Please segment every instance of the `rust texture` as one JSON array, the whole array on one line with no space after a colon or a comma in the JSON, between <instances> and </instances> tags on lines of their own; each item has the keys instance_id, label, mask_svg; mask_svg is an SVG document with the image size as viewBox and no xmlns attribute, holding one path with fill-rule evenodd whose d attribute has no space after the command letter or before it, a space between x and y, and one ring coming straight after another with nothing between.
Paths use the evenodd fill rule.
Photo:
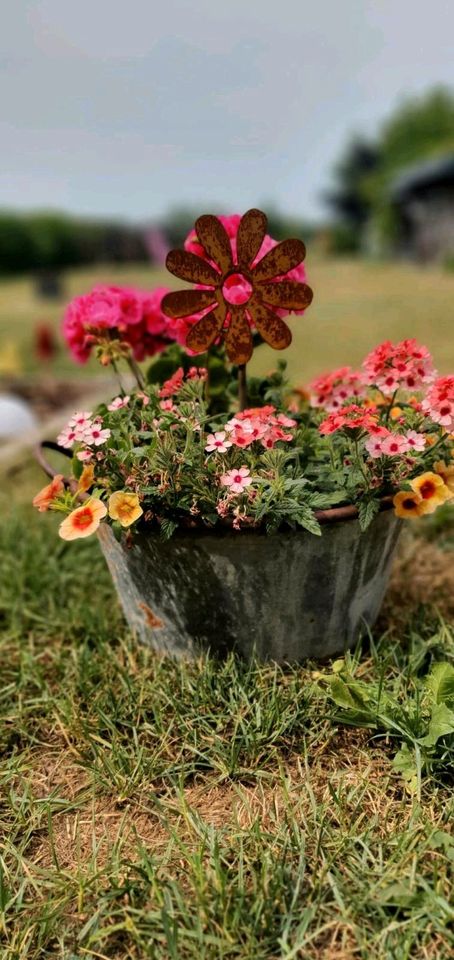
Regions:
<instances>
[{"instance_id":1,"label":"rust texture","mask_svg":"<svg viewBox=\"0 0 454 960\"><path fill-rule=\"evenodd\" d=\"M139 609L143 611L147 625L153 629L162 629L164 625L162 620L158 617L156 615L147 604L143 602L138 602Z\"/></svg>"},{"instance_id":2,"label":"rust texture","mask_svg":"<svg viewBox=\"0 0 454 960\"><path fill-rule=\"evenodd\" d=\"M166 261L167 269L180 279L203 286L208 289L187 289L169 293L162 299L162 309L171 319L182 318L207 310L206 314L195 322L187 337L187 346L197 353L205 352L219 337L224 336L227 353L231 362L242 365L250 359L253 348L251 329L252 322L263 339L274 349L281 350L289 346L292 338L289 327L272 308L290 311L307 309L313 299L312 290L307 284L285 279L285 275L305 259L305 246L299 239L287 239L277 245L252 266L263 242L267 229L267 218L261 210L251 209L245 213L240 222L237 235L237 262L234 261L229 237L220 220L212 215L202 215L195 223L197 238L204 249L208 260L186 251L171 250ZM226 280L239 271L251 287L250 298L243 304L234 306L224 297L223 287Z\"/></svg>"}]
</instances>

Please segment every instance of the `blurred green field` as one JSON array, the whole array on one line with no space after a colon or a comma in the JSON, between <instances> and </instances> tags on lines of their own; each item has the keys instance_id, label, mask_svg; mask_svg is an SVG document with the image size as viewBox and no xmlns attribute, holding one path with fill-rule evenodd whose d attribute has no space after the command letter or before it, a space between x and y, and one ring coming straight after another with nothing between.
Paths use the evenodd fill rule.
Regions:
<instances>
[{"instance_id":1,"label":"blurred green field","mask_svg":"<svg viewBox=\"0 0 454 960\"><path fill-rule=\"evenodd\" d=\"M323 370L342 364L358 364L369 349L386 338L397 339L414 336L431 348L439 371L448 372L454 369L454 338L452 334L452 316L454 300L454 275L434 268L422 268L407 264L373 263L359 260L322 258L309 252L307 263L308 279L314 290L314 302L305 317L293 317L290 322L294 334L293 347L286 353L291 380L302 383ZM179 285L166 271L142 266L121 267L109 266L70 271L64 278L65 294L60 303L36 299L32 278L24 278L0 282L0 336L3 355L8 356L12 343L16 344L23 372L32 372L38 368L33 353L33 332L37 322L51 322L58 329L65 302L75 295L86 292L97 282L132 284L150 288L157 284ZM77 368L63 346L53 368L57 374L79 372L85 376L94 370L93 366ZM254 372L264 372L275 362L276 354L265 347L256 353L251 365Z\"/></svg>"}]
</instances>

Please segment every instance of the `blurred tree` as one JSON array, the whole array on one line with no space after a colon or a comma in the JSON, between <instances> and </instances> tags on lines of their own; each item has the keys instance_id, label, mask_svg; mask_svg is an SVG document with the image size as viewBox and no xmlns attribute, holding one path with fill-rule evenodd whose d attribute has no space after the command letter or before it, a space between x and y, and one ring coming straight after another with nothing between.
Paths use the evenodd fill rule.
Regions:
<instances>
[{"instance_id":1,"label":"blurred tree","mask_svg":"<svg viewBox=\"0 0 454 960\"><path fill-rule=\"evenodd\" d=\"M360 137L355 137L348 145L342 157L334 169L334 177L337 182L337 188L325 194L325 199L343 225L359 232L366 222L370 213L371 204L364 190L364 180L377 166L379 159L379 153L376 145Z\"/></svg>"},{"instance_id":2,"label":"blurred tree","mask_svg":"<svg viewBox=\"0 0 454 960\"><path fill-rule=\"evenodd\" d=\"M334 170L336 186L332 192L326 195L326 200L336 214L337 224L342 226L340 233L344 249L346 242L346 230L353 234L351 247L359 247L365 231L374 232L384 247L392 241L396 227L396 220L391 195L391 185L396 176L404 169L426 159L454 152L454 91L438 87L418 97L408 98L399 105L385 122L374 143L358 138L351 141Z\"/></svg>"}]
</instances>

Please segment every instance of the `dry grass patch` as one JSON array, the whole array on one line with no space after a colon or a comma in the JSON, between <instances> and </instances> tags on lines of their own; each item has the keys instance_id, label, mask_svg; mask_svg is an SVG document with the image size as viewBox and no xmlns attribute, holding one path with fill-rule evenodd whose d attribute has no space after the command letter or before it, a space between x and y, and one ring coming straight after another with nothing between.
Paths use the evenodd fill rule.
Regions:
<instances>
[{"instance_id":1,"label":"dry grass patch","mask_svg":"<svg viewBox=\"0 0 454 960\"><path fill-rule=\"evenodd\" d=\"M343 826L352 815L360 822L373 824L378 836L402 823L410 814L412 803L403 795L399 779L393 771L387 752L379 747L371 751L367 731L339 730L306 764L297 754L253 785L229 781L219 784L214 776L180 790L168 788L158 797L150 783L150 790L125 803L116 795L98 796L87 771L65 752L41 751L33 765L30 780L35 798L45 799L52 795L68 803L65 809L53 813L49 829L39 831L28 851L29 862L38 867L80 870L94 857L100 870L114 855L133 862L142 847L153 853L162 852L175 836L190 849L197 844L207 827L228 835L249 831L256 824L270 835L289 820L300 824L302 829L317 807L326 809L326 816L333 826ZM341 799L340 806L332 801L335 794Z\"/></svg>"},{"instance_id":2,"label":"dry grass patch","mask_svg":"<svg viewBox=\"0 0 454 960\"><path fill-rule=\"evenodd\" d=\"M418 610L424 607L426 611L430 609L434 615L438 614L449 623L454 622L454 555L452 550L444 550L422 538L409 535L403 538L401 547L395 562L381 617L381 626L398 628L404 626Z\"/></svg>"}]
</instances>

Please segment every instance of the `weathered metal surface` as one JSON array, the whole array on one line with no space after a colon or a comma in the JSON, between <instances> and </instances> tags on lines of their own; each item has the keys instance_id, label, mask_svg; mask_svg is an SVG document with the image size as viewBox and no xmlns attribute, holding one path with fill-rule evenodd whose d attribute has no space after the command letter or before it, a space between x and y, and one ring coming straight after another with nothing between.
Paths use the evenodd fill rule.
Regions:
<instances>
[{"instance_id":1,"label":"weathered metal surface","mask_svg":"<svg viewBox=\"0 0 454 960\"><path fill-rule=\"evenodd\" d=\"M173 319L195 313L209 306L216 308L191 326L186 342L198 354L207 350L218 336L224 336L227 353L231 362L240 365L247 363L252 353L253 343L249 320L253 320L262 338L274 349L283 350L291 341L291 331L283 319L272 311L269 307L304 310L310 305L314 292L305 284L282 276L303 262L306 253L304 244L299 239L289 239L278 244L253 266L266 234L267 218L261 210L251 209L244 214L238 226L236 258L234 258L229 236L220 220L213 215L203 215L196 220L195 228L198 240L205 252L205 258L179 250L170 251L166 260L167 269L180 279L197 284L208 284L212 290L187 290L173 291L164 296L161 306L164 313ZM245 303L234 306L225 294L225 283L239 272L250 288L250 297ZM206 256L216 265L216 269L206 261Z\"/></svg>"},{"instance_id":2,"label":"weathered metal surface","mask_svg":"<svg viewBox=\"0 0 454 960\"><path fill-rule=\"evenodd\" d=\"M255 651L260 658L281 661L298 661L308 658L323 658L339 653L354 645L367 628L373 626L381 605L401 524L390 510L379 514L365 533L361 534L357 519L324 525L322 538L303 532L267 536L251 533L206 533L193 531L177 534L164 543L156 534L136 533L131 547L117 541L108 525L100 525L99 539L128 622L139 639L159 651L178 656L192 656L207 648L222 653L234 648L247 658Z\"/></svg>"}]
</instances>

